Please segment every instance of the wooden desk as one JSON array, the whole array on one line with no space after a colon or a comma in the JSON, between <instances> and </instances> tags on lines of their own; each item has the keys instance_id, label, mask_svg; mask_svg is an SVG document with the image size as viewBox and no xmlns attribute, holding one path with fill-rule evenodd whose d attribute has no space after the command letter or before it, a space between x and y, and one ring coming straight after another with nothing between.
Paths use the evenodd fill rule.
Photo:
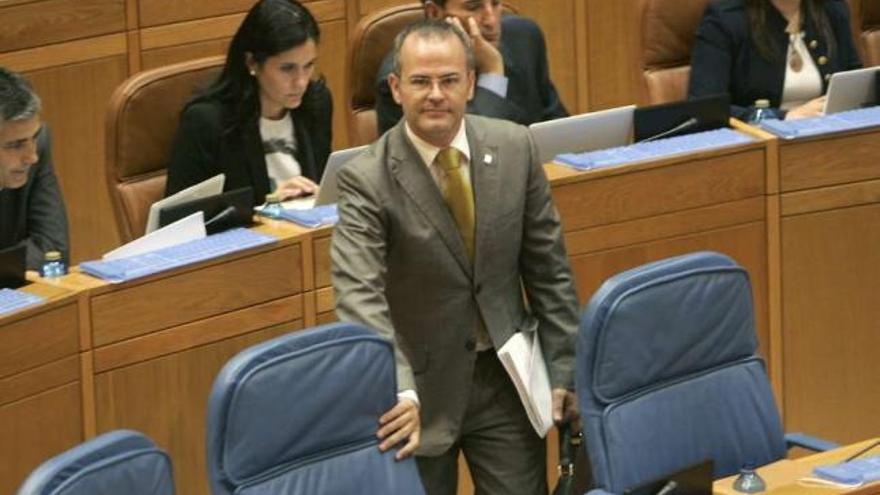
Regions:
<instances>
[{"instance_id":1,"label":"wooden desk","mask_svg":"<svg viewBox=\"0 0 880 495\"><path fill-rule=\"evenodd\" d=\"M205 425L209 393L218 371L231 357L244 348L284 333L314 324L314 283L312 277L311 232L286 223L266 220L257 230L279 237L279 242L117 285L103 283L91 289L88 310L94 379L94 410L86 413L94 415L97 433L122 428L137 429L154 439L173 459L176 486L181 494L209 494L205 452ZM66 282L76 284L81 282L75 278Z\"/></svg>"},{"instance_id":2,"label":"wooden desk","mask_svg":"<svg viewBox=\"0 0 880 495\"><path fill-rule=\"evenodd\" d=\"M877 435L877 418L880 413L880 363L875 354L880 346L880 178L880 127L814 138L779 142L780 206L782 343L785 423L788 431L804 431L843 443Z\"/></svg>"},{"instance_id":3,"label":"wooden desk","mask_svg":"<svg viewBox=\"0 0 880 495\"><path fill-rule=\"evenodd\" d=\"M765 141L760 140L753 143L720 150L689 154L667 159L583 172L553 164L545 167L565 231L566 245L571 262L581 303L586 303L606 278L625 270L658 259L700 250L713 250L727 254L748 270L752 284L758 336L762 351L769 358L767 231L768 154Z\"/></svg>"},{"instance_id":4,"label":"wooden desk","mask_svg":"<svg viewBox=\"0 0 880 495\"><path fill-rule=\"evenodd\" d=\"M826 452L812 455L795 460L785 459L761 468L757 470L768 486L765 495L823 495L842 494L859 495L880 494L880 481L855 489L841 489L826 487L803 486L797 483L798 479L812 476L812 469L816 466L841 462L873 443L878 439L871 439ZM713 492L717 495L742 495L732 488L736 475L716 481L713 486ZM879 446L876 450L871 452L880 451Z\"/></svg>"},{"instance_id":5,"label":"wooden desk","mask_svg":"<svg viewBox=\"0 0 880 495\"><path fill-rule=\"evenodd\" d=\"M47 298L43 303L0 317L0 440L0 493L13 493L29 473L47 458L84 440L82 413L81 364L80 358L81 340L78 305L82 302L75 291L37 282L28 285L21 290Z\"/></svg>"}]
</instances>

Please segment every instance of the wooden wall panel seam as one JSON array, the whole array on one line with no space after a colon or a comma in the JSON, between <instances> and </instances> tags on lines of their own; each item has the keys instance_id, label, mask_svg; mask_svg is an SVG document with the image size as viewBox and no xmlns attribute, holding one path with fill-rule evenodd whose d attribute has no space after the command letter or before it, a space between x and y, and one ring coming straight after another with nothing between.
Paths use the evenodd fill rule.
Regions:
<instances>
[{"instance_id":1,"label":"wooden wall panel seam","mask_svg":"<svg viewBox=\"0 0 880 495\"><path fill-rule=\"evenodd\" d=\"M0 65L19 72L27 72L103 59L126 54L127 50L126 33L120 33L21 50L12 52L0 53Z\"/></svg>"}]
</instances>

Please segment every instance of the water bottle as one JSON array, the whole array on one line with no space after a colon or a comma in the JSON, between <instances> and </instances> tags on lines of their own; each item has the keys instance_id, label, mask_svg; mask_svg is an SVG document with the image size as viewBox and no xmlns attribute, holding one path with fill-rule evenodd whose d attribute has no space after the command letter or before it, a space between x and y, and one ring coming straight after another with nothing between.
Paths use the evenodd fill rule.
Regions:
<instances>
[{"instance_id":1,"label":"water bottle","mask_svg":"<svg viewBox=\"0 0 880 495\"><path fill-rule=\"evenodd\" d=\"M282 218L283 208L280 195L274 193L266 194L265 201L265 205L262 211L263 215L271 218L278 219Z\"/></svg>"},{"instance_id":2,"label":"water bottle","mask_svg":"<svg viewBox=\"0 0 880 495\"><path fill-rule=\"evenodd\" d=\"M754 108L749 117L749 123L757 125L762 121L771 118L773 116L770 110L769 111L770 103L768 99L760 99L755 101Z\"/></svg>"},{"instance_id":3,"label":"water bottle","mask_svg":"<svg viewBox=\"0 0 880 495\"><path fill-rule=\"evenodd\" d=\"M67 273L67 269L60 252L56 251L49 251L45 253L44 262L41 268L41 274L43 278L55 278L63 276Z\"/></svg>"},{"instance_id":4,"label":"water bottle","mask_svg":"<svg viewBox=\"0 0 880 495\"><path fill-rule=\"evenodd\" d=\"M753 464L746 464L740 471L739 475L734 482L733 486L734 490L743 493L759 493L765 491L766 487L765 483L761 476L756 472Z\"/></svg>"}]
</instances>

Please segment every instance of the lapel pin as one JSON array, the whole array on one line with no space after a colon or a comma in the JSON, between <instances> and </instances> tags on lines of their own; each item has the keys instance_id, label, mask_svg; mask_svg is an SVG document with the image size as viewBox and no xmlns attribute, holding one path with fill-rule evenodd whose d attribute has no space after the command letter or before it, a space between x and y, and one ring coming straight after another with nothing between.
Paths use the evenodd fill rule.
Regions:
<instances>
[{"instance_id":1,"label":"lapel pin","mask_svg":"<svg viewBox=\"0 0 880 495\"><path fill-rule=\"evenodd\" d=\"M493 156L491 154L488 154L484 155L484 163L488 165L492 164L493 160Z\"/></svg>"}]
</instances>

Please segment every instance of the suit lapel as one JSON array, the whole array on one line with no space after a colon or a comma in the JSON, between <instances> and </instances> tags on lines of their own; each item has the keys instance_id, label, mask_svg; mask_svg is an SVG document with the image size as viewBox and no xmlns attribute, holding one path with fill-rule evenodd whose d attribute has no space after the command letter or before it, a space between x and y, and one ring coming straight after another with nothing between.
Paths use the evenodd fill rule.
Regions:
<instances>
[{"instance_id":1,"label":"suit lapel","mask_svg":"<svg viewBox=\"0 0 880 495\"><path fill-rule=\"evenodd\" d=\"M406 136L403 120L389 132L390 171L406 193L433 226L466 275L471 276L472 267L463 241L452 216L436 184L412 144Z\"/></svg>"},{"instance_id":2,"label":"suit lapel","mask_svg":"<svg viewBox=\"0 0 880 495\"><path fill-rule=\"evenodd\" d=\"M492 224L491 220L493 214L498 208L499 183L498 178L498 149L486 142L484 129L470 120L466 119L468 142L471 154L470 168L475 204L475 238L474 271L475 276L480 273L481 261L481 253L489 252L487 244L493 241L491 233Z\"/></svg>"}]
</instances>

